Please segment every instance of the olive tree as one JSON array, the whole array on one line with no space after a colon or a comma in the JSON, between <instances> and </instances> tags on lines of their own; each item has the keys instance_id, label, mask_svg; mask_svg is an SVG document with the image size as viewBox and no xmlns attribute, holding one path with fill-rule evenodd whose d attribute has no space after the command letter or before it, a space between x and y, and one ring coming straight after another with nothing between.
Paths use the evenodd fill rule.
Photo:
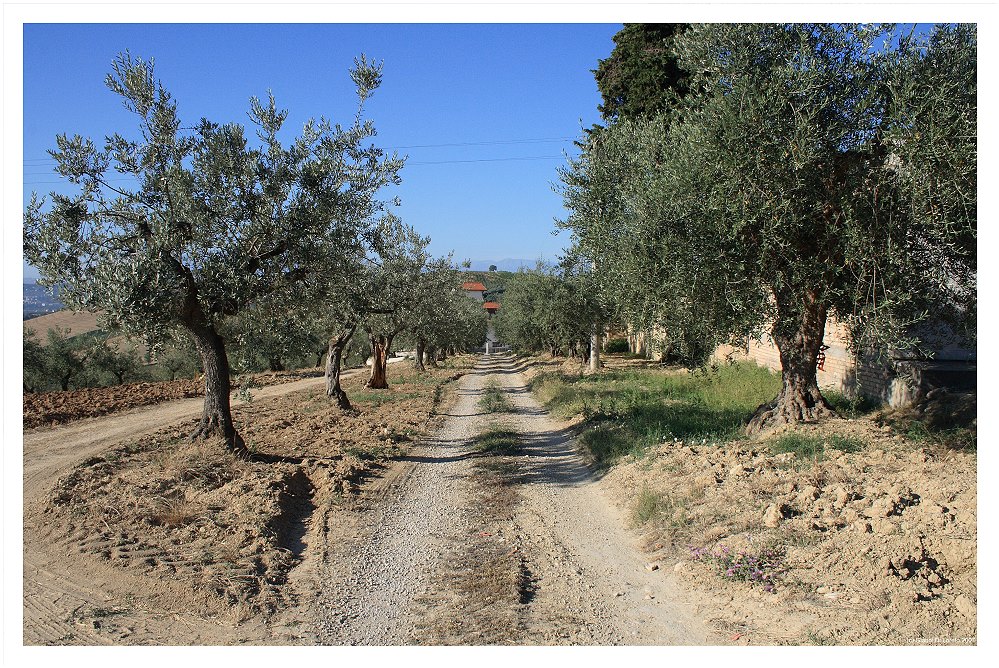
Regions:
<instances>
[{"instance_id":1,"label":"olive tree","mask_svg":"<svg viewBox=\"0 0 999 668\"><path fill-rule=\"evenodd\" d=\"M414 365L419 370L424 370L424 359L435 365L440 353L466 348L469 338L475 338L471 331L480 325L478 345L484 341L486 331L485 312L480 303L469 298L462 289L460 274L450 256L428 261L417 280L408 305L408 330L415 348Z\"/></svg>"},{"instance_id":2,"label":"olive tree","mask_svg":"<svg viewBox=\"0 0 999 668\"><path fill-rule=\"evenodd\" d=\"M976 214L975 98L976 72L974 29L942 26L925 42L911 36L895 47L890 26L837 26L817 24L694 25L675 40L680 66L691 74L688 94L668 110L648 118L624 119L588 137L583 155L563 172L563 192L570 215L561 224L572 231L582 254L596 260L602 288L621 304L633 322L660 327L688 348L712 349L718 341L751 339L768 332L781 354L783 389L774 401L760 407L747 427L751 433L783 423L816 419L832 411L816 383L816 361L830 314L850 326L853 341L912 346L914 324L946 315L940 305L961 298L965 319L974 313Z\"/></svg>"},{"instance_id":3,"label":"olive tree","mask_svg":"<svg viewBox=\"0 0 999 668\"><path fill-rule=\"evenodd\" d=\"M369 267L366 281L369 288L370 301L360 325L369 338L372 360L371 375L366 386L373 389L388 389L387 365L393 342L399 334L411 328L415 319L413 314L420 306L421 276L432 261L428 248L430 239L422 236L390 215L382 229L379 253L376 263Z\"/></svg>"},{"instance_id":4,"label":"olive tree","mask_svg":"<svg viewBox=\"0 0 999 668\"><path fill-rule=\"evenodd\" d=\"M246 450L234 427L230 407L230 367L223 333L225 322L259 300L279 292L315 271L336 267L336 258L354 251L379 189L396 181L402 162L365 143L375 133L372 123L361 119L363 103L380 81L381 69L361 55L351 72L359 98L358 112L352 123L344 127L323 118L307 121L300 136L286 146L278 137L288 113L278 108L272 95L266 103L251 97L249 111L255 141L240 124L219 124L203 118L192 127L182 124L175 101L154 75L153 64L125 53L116 59L105 84L136 117L137 127L130 137L114 132L101 145L80 136L59 135L50 154L57 162L57 172L79 187L77 195L51 194L50 202L33 195L24 216L24 256L39 270L44 286L60 286L60 297L71 308L101 311L107 328L153 338L180 327L194 339L204 369L206 393L202 418L191 439L220 436L231 449Z\"/></svg>"},{"instance_id":5,"label":"olive tree","mask_svg":"<svg viewBox=\"0 0 999 668\"><path fill-rule=\"evenodd\" d=\"M544 351L552 355L578 355L584 360L589 358L593 322L609 321L594 299L595 291L589 279L589 272L580 272L574 265L574 261L565 261L560 268L538 266L535 270L518 272L507 283L501 310L495 315L495 330L501 340L520 350L535 352Z\"/></svg>"},{"instance_id":6,"label":"olive tree","mask_svg":"<svg viewBox=\"0 0 999 668\"><path fill-rule=\"evenodd\" d=\"M44 344L37 337L36 333L29 327L25 327L23 341L23 386L25 391L32 392L46 391L55 388L67 391L73 386L80 386L77 382L85 373L85 344L82 339L70 336L70 330L57 327L47 329Z\"/></svg>"}]
</instances>

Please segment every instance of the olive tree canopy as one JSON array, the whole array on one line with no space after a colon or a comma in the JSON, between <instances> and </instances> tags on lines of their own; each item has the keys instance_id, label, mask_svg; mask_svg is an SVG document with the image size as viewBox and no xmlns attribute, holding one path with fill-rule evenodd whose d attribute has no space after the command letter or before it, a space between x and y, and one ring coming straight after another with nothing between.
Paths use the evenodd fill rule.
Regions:
<instances>
[{"instance_id":1,"label":"olive tree canopy","mask_svg":"<svg viewBox=\"0 0 999 668\"><path fill-rule=\"evenodd\" d=\"M675 40L680 66L690 74L689 94L668 111L645 118L624 119L590 136L582 156L563 171L563 193L570 216L561 224L572 231L582 254L596 261L601 287L635 325L660 328L688 349L712 350L717 343L769 334L781 353L783 390L773 403L762 406L748 427L752 432L779 423L815 419L831 410L816 384L816 360L829 314L850 326L854 344L913 345L913 324L953 316L957 326L974 324L976 260L976 41L973 27L938 27L929 38L893 40L893 27L813 24L694 25Z\"/></svg>"}]
</instances>

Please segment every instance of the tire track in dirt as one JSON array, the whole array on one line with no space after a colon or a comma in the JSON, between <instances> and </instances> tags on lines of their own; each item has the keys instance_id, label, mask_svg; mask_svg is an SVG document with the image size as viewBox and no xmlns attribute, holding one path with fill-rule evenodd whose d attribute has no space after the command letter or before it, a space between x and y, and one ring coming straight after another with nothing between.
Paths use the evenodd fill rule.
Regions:
<instances>
[{"instance_id":1,"label":"tire track in dirt","mask_svg":"<svg viewBox=\"0 0 999 668\"><path fill-rule=\"evenodd\" d=\"M718 642L684 599L683 590L670 574L647 569L635 535L626 530L626 519L604 495L599 482L575 447L569 428L553 420L533 396L523 375L515 368L511 357L501 358L498 379L516 410L501 423L522 435L519 484L521 499L514 521L537 582L527 629L545 637L547 633L545 617L559 618L569 612L583 622L584 633L577 632L571 642L638 645L686 645ZM548 636L548 642L564 642Z\"/></svg>"},{"instance_id":2,"label":"tire track in dirt","mask_svg":"<svg viewBox=\"0 0 999 668\"><path fill-rule=\"evenodd\" d=\"M328 514L326 549L316 574L322 591L315 602L317 640L329 644L511 644L660 645L703 644L717 641L686 604L671 574L647 571L634 535L626 531L624 519L600 493L599 484L575 448L567 429L553 421L534 399L510 356L487 356L458 384L457 399L437 437L397 463L361 506ZM497 463L512 483L505 495L494 488L504 483L475 466L484 459L475 449L475 437L494 424L520 433L520 452ZM502 386L515 408L513 414L485 413L477 405L488 382Z\"/></svg>"}]
</instances>

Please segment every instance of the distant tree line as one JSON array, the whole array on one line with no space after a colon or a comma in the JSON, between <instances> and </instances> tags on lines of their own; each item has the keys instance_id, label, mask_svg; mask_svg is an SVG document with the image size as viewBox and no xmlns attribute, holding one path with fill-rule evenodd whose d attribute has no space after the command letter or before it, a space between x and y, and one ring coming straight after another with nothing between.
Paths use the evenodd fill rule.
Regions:
<instances>
[{"instance_id":1,"label":"distant tree line","mask_svg":"<svg viewBox=\"0 0 999 668\"><path fill-rule=\"evenodd\" d=\"M522 270L510 276L506 281L502 307L495 317L494 328L500 340L522 351L547 353L553 356L577 357L584 361L589 359L594 322L610 325L610 317L600 304L593 283L593 273L589 268L566 262L558 266L547 266L540 264L533 270Z\"/></svg>"}]
</instances>

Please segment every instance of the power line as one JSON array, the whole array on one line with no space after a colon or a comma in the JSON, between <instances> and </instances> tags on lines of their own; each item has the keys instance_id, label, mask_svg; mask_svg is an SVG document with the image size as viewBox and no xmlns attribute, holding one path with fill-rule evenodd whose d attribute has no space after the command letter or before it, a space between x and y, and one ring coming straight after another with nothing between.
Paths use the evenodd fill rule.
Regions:
<instances>
[{"instance_id":1,"label":"power line","mask_svg":"<svg viewBox=\"0 0 999 668\"><path fill-rule=\"evenodd\" d=\"M537 143L551 143L555 142L562 143L569 141L574 141L575 137L560 137L558 138L526 139L514 140L499 140L475 142L466 142L424 145L417 145L385 147L385 150L391 150L417 148L429 148L450 147L473 146L500 145Z\"/></svg>"},{"instance_id":2,"label":"power line","mask_svg":"<svg viewBox=\"0 0 999 668\"><path fill-rule=\"evenodd\" d=\"M394 150L424 148L436 148L478 146L510 145L542 143L563 143L576 140L576 137L555 137L553 138L519 139L505 140L494 140L474 142L462 142L435 144L395 146L380 147L384 150ZM30 167L41 167L47 164L56 164L55 160L51 158L30 158L23 161L24 165Z\"/></svg>"},{"instance_id":3,"label":"power line","mask_svg":"<svg viewBox=\"0 0 999 668\"><path fill-rule=\"evenodd\" d=\"M555 156L530 156L502 158L477 159L461 160L437 161L426 161L407 163L407 165L430 165L447 164L464 163L487 162L516 161L538 160L557 159L563 159L564 156L559 155Z\"/></svg>"},{"instance_id":4,"label":"power line","mask_svg":"<svg viewBox=\"0 0 999 668\"><path fill-rule=\"evenodd\" d=\"M553 160L560 160L565 157L561 155L552 155L550 156L531 156L460 160L432 161L407 162L406 166L442 165L447 164L492 162L519 161ZM67 183L64 181L24 181L22 185L50 185ZM127 177L123 178L107 179L108 182L134 181L136 177ZM32 174L31 176L36 176L42 174Z\"/></svg>"}]
</instances>

